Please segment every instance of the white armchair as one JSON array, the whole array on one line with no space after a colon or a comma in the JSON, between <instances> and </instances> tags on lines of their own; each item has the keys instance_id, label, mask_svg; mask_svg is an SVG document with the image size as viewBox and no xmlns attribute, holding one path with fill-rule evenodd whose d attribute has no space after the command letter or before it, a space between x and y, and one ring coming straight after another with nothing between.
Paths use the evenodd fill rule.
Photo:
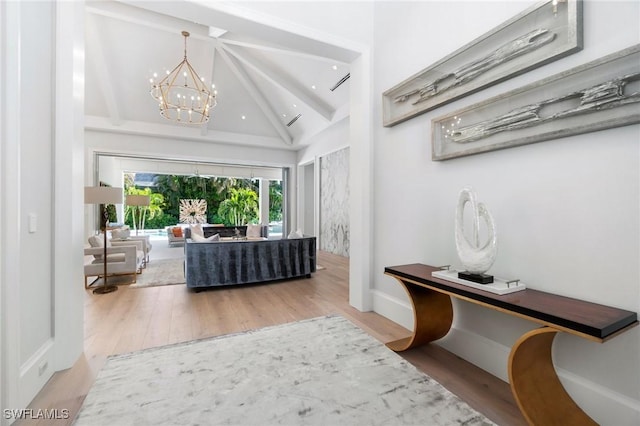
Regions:
<instances>
[{"instance_id":1,"label":"white armchair","mask_svg":"<svg viewBox=\"0 0 640 426\"><path fill-rule=\"evenodd\" d=\"M140 274L144 259L144 254L141 241L130 241L128 245L112 245L107 242L107 275L133 275L135 284L138 272ZM104 269L103 258L104 249L101 236L94 236L89 238L91 247L85 249L83 254L93 256L93 260L89 263L84 265L85 285L85 289L89 287L88 282L88 277L93 276L100 277L104 275Z\"/></svg>"},{"instance_id":2,"label":"white armchair","mask_svg":"<svg viewBox=\"0 0 640 426\"><path fill-rule=\"evenodd\" d=\"M135 236L130 234L130 230L128 227L129 226L118 229L113 229L111 232L112 237L110 240L111 245L116 246L126 245L130 245L132 241L140 241L142 246L141 250L143 251L144 255L143 267L147 267L146 266L150 259L149 257L149 253L153 247L151 243L149 235L139 236Z\"/></svg>"}]
</instances>

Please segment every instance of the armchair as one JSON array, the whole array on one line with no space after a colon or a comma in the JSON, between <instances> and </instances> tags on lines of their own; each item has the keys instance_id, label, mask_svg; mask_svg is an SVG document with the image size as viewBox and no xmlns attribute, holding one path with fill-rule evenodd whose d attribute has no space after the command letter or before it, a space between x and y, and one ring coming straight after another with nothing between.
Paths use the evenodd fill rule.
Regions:
<instances>
[{"instance_id":1,"label":"armchair","mask_svg":"<svg viewBox=\"0 0 640 426\"><path fill-rule=\"evenodd\" d=\"M107 245L107 275L118 275L136 274L140 273L144 264L143 241L117 241L114 246L109 238L106 243ZM87 286L87 276L104 276L103 258L104 254L104 238L103 233L89 237L90 248L85 248L85 255L93 255L92 263L85 265L85 289ZM99 269L99 273L95 273ZM134 276L134 283L136 277Z\"/></svg>"},{"instance_id":2,"label":"armchair","mask_svg":"<svg viewBox=\"0 0 640 426\"><path fill-rule=\"evenodd\" d=\"M142 247L139 241L137 245L107 246L107 276L118 275L133 275L135 284L137 275L141 270L144 254L138 247ZM102 277L104 273L103 256L103 247L89 247L84 250L84 255L93 255L94 258L92 262L84 265L85 285L86 290L88 287L87 277L92 276Z\"/></svg>"},{"instance_id":3,"label":"armchair","mask_svg":"<svg viewBox=\"0 0 640 426\"><path fill-rule=\"evenodd\" d=\"M149 261L149 253L153 247L150 240L150 236L136 236L120 237L121 233L112 230L112 237L109 241L112 246L121 246L130 245L133 243L140 243L140 249L144 254L142 267L146 267Z\"/></svg>"},{"instance_id":4,"label":"armchair","mask_svg":"<svg viewBox=\"0 0 640 426\"><path fill-rule=\"evenodd\" d=\"M167 226L165 229L167 234L169 247L173 246L174 244L178 244L183 245L185 241L185 236L184 234L185 230L184 226L177 225L175 226Z\"/></svg>"}]
</instances>

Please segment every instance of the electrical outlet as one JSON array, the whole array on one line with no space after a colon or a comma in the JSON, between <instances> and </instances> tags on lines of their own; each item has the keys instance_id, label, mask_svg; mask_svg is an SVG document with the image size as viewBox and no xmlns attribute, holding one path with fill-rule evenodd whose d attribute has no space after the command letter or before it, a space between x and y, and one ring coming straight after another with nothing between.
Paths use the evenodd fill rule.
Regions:
<instances>
[{"instance_id":1,"label":"electrical outlet","mask_svg":"<svg viewBox=\"0 0 640 426\"><path fill-rule=\"evenodd\" d=\"M45 371L46 371L48 367L48 363L49 362L45 361L39 367L38 373L39 371L39 376L42 376Z\"/></svg>"}]
</instances>

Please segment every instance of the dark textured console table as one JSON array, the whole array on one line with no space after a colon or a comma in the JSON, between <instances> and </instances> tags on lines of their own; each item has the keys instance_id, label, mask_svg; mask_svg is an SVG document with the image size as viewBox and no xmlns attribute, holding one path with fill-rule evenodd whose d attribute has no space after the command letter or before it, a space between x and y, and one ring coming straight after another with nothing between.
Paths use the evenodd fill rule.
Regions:
<instances>
[{"instance_id":1,"label":"dark textured console table","mask_svg":"<svg viewBox=\"0 0 640 426\"><path fill-rule=\"evenodd\" d=\"M440 268L419 264L385 267L385 274L396 278L403 286L407 292L413 307L415 324L413 335L387 344L393 351L403 351L444 337L450 330L453 318L451 296L463 300L538 323L544 326L526 333L516 341L510 353L508 369L511 388L519 407L527 421L533 425L592 425L596 424L571 398L562 385L553 366L551 350L554 336L561 331L601 343L633 327L638 325L637 313L580 300L529 289L505 295L498 295L431 276Z\"/></svg>"}]
</instances>

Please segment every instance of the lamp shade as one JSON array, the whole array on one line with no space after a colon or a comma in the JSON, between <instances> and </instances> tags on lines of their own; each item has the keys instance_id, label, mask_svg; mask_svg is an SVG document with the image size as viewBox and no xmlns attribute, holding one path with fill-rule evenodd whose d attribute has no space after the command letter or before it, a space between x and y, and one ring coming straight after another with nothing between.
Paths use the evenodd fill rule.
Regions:
<instances>
[{"instance_id":1,"label":"lamp shade","mask_svg":"<svg viewBox=\"0 0 640 426\"><path fill-rule=\"evenodd\" d=\"M99 187L85 187L84 200L85 204L123 204L123 188L97 186Z\"/></svg>"},{"instance_id":2,"label":"lamp shade","mask_svg":"<svg viewBox=\"0 0 640 426\"><path fill-rule=\"evenodd\" d=\"M146 195L127 195L126 198L126 204L129 206L149 206L150 204L150 196Z\"/></svg>"}]
</instances>

